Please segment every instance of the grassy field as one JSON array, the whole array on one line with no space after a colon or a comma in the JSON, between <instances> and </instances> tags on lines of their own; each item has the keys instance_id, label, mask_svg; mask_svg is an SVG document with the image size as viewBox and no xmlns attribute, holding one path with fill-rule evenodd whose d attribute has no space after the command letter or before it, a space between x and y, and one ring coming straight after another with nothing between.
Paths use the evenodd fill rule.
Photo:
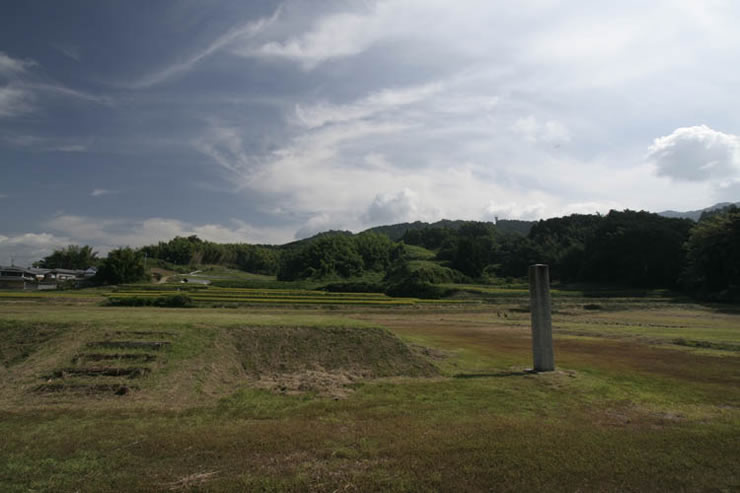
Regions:
<instances>
[{"instance_id":1,"label":"grassy field","mask_svg":"<svg viewBox=\"0 0 740 493\"><path fill-rule=\"evenodd\" d=\"M290 304L181 309L97 306L100 295L0 300L0 491L681 491L739 491L740 482L740 310L676 303L657 296L644 299L555 297L553 317L557 371L535 375L524 371L531 363L529 319L521 299L503 295L497 303L329 306Z\"/></svg>"}]
</instances>

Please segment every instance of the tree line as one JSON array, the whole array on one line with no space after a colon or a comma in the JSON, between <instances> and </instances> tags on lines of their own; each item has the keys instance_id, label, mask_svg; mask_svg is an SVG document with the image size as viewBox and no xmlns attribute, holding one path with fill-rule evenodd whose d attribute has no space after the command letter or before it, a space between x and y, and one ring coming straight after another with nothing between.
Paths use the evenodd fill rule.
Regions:
<instances>
[{"instance_id":1,"label":"tree line","mask_svg":"<svg viewBox=\"0 0 740 493\"><path fill-rule=\"evenodd\" d=\"M396 242L381 232L369 231L355 235L348 232L328 232L309 239L281 246L238 243L222 244L206 241L195 236L181 237L136 249L117 249L101 260L90 247L73 245L55 252L38 263L42 267L84 268L99 264L99 281L110 283L131 282L147 276L143 268L122 268L120 264L151 262L164 266L224 265L249 272L276 276L281 281L309 280L330 282L362 279L370 274L388 290L399 292L430 289L428 285L443 282L488 282L497 278L522 278L532 263L550 264L551 278L562 283L591 283L647 288L683 289L704 297L715 297L735 294L740 286L740 209L731 207L706 214L696 223L689 219L668 218L642 211L611 211L605 215L576 214L534 222L526 235L488 222L450 221L422 227L415 223ZM416 257L418 246L429 254L422 262Z\"/></svg>"}]
</instances>

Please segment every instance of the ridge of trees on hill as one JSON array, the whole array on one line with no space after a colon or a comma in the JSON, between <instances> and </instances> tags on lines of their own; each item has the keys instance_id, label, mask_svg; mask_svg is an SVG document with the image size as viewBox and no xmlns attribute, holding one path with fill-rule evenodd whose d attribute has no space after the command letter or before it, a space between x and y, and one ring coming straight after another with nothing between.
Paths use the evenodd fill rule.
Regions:
<instances>
[{"instance_id":1,"label":"ridge of trees on hill","mask_svg":"<svg viewBox=\"0 0 740 493\"><path fill-rule=\"evenodd\" d=\"M428 223L420 221L401 223L390 225L378 226L369 229L365 231L383 234L387 236L393 241L399 241L409 232L424 230L431 228L438 229L442 228L452 230L457 230L472 221L458 220L450 220L445 219L432 223ZM501 219L494 222L486 222L484 224L495 225L499 232L504 233L518 233L526 236L536 221L513 220L507 219Z\"/></svg>"},{"instance_id":2,"label":"ridge of trees on hill","mask_svg":"<svg viewBox=\"0 0 740 493\"><path fill-rule=\"evenodd\" d=\"M100 265L100 278L106 282L124 282L103 277L111 272L141 272L137 269L106 268L108 260L140 262L145 258L178 266L219 264L258 274L275 275L281 281L309 280L327 282L335 289L361 289L430 296L444 294L433 285L466 282L489 282L499 278L522 278L532 263L550 264L552 280L564 283L591 283L647 288L683 289L706 298L733 298L740 289L740 208L730 207L706 213L697 224L689 219L670 218L642 211L611 211L605 215L577 214L533 222L526 235L499 227L502 222L442 221L432 224L410 223L399 237L401 225L375 228L359 234L340 231L326 232L307 239L283 245L220 244L203 240L196 236L180 237L123 254L114 250ZM70 246L45 258L38 264L65 267L64 258L71 263L83 252L90 259L97 260L91 248Z\"/></svg>"}]
</instances>

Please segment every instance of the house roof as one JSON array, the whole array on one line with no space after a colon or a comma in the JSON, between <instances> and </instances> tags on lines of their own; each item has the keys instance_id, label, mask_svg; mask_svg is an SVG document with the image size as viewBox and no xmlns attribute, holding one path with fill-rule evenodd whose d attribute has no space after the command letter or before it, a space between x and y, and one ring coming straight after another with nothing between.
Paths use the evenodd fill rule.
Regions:
<instances>
[{"instance_id":1,"label":"house roof","mask_svg":"<svg viewBox=\"0 0 740 493\"><path fill-rule=\"evenodd\" d=\"M0 266L0 270L8 272L21 272L26 273L33 274L32 270L27 268L15 266Z\"/></svg>"},{"instance_id":2,"label":"house roof","mask_svg":"<svg viewBox=\"0 0 740 493\"><path fill-rule=\"evenodd\" d=\"M79 275L83 274L86 270L82 270L76 269L77 270L56 268L57 269L51 269L51 273L64 274Z\"/></svg>"}]
</instances>

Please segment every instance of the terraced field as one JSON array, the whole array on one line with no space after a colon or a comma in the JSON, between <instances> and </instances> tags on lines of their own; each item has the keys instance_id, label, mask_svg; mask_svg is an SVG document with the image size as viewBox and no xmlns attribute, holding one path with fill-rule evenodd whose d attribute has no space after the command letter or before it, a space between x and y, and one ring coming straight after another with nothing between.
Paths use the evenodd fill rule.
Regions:
<instances>
[{"instance_id":1,"label":"terraced field","mask_svg":"<svg viewBox=\"0 0 740 493\"><path fill-rule=\"evenodd\" d=\"M40 377L44 381L33 390L40 394L60 393L107 394L124 395L133 390L139 390L135 380L149 375L162 365L175 334L171 332L137 330L139 331L115 331L106 333L102 339L82 343L67 365L56 368Z\"/></svg>"},{"instance_id":2,"label":"terraced field","mask_svg":"<svg viewBox=\"0 0 740 493\"><path fill-rule=\"evenodd\" d=\"M183 289L176 287L163 287L159 286L155 288L134 285L119 287L114 291L104 295L113 302L134 298L156 298L180 293L185 294L197 304L256 304L299 305L377 305L385 306L400 305L410 305L428 303L470 303L470 300L429 300L414 298L404 298L390 297L382 293L346 293L315 290L267 289L231 288L203 287Z\"/></svg>"}]
</instances>

